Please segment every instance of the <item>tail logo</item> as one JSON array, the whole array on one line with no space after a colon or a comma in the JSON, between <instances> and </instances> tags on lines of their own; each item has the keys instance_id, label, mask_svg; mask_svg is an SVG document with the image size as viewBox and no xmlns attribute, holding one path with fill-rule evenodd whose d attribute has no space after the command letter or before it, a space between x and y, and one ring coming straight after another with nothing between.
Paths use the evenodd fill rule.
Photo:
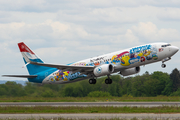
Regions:
<instances>
[{"instance_id":1,"label":"tail logo","mask_svg":"<svg viewBox=\"0 0 180 120\"><path fill-rule=\"evenodd\" d=\"M31 54L28 52L25 54L30 58L32 58Z\"/></svg>"},{"instance_id":2,"label":"tail logo","mask_svg":"<svg viewBox=\"0 0 180 120\"><path fill-rule=\"evenodd\" d=\"M23 50L25 48L22 44L21 47Z\"/></svg>"}]
</instances>

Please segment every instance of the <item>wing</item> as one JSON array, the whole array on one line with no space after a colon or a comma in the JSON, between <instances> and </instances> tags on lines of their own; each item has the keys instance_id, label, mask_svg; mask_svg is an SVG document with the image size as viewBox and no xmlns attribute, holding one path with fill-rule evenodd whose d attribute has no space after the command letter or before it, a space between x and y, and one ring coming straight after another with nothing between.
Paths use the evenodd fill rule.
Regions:
<instances>
[{"instance_id":1,"label":"wing","mask_svg":"<svg viewBox=\"0 0 180 120\"><path fill-rule=\"evenodd\" d=\"M27 63L28 64L32 64L42 66L55 68L59 69L63 71L72 71L72 73L79 72L81 72L81 74L86 74L92 72L93 72L94 68L94 66L78 66L64 65L50 64L38 62L34 62L29 59L27 55L23 54L25 55L23 55L25 60Z\"/></svg>"},{"instance_id":2,"label":"wing","mask_svg":"<svg viewBox=\"0 0 180 120\"><path fill-rule=\"evenodd\" d=\"M29 61L29 64L32 64L42 66L55 68L59 69L63 71L72 71L73 73L77 72L81 72L81 73L85 74L93 72L93 71L95 67L93 66L76 66L62 65L52 64L42 63Z\"/></svg>"},{"instance_id":3,"label":"wing","mask_svg":"<svg viewBox=\"0 0 180 120\"><path fill-rule=\"evenodd\" d=\"M27 78L36 78L38 76L36 75L2 75L2 77L14 77Z\"/></svg>"}]
</instances>

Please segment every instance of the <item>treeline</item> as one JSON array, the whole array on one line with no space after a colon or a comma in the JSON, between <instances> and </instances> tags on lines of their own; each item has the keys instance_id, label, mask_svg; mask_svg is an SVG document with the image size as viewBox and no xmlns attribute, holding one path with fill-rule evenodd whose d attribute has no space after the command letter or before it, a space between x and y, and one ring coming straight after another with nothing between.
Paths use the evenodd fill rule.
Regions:
<instances>
[{"instance_id":1,"label":"treeline","mask_svg":"<svg viewBox=\"0 0 180 120\"><path fill-rule=\"evenodd\" d=\"M97 78L97 83L95 85L89 84L88 80L81 81L68 84L60 85L62 84L46 84L41 86L41 85L33 83L28 82L27 81L25 86L18 84L15 82L11 82L9 81L4 84L0 84L0 96L3 97L21 97L25 96L34 97L87 97L85 96L94 97L103 97L114 96L119 97L123 96L144 97L152 97L161 95L166 96L180 96L180 74L178 70L174 69L170 75L166 73L160 72L155 72L151 74L147 72L140 76L139 76L124 78L119 75L112 75L111 78L114 82L111 84L105 84L104 80L105 80L106 77L102 77L98 79Z\"/></svg>"}]
</instances>

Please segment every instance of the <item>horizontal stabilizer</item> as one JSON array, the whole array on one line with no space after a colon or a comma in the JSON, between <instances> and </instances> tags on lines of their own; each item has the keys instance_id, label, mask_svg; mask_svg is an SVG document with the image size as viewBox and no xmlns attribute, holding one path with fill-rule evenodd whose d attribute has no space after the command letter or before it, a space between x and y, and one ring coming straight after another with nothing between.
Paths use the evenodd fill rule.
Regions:
<instances>
[{"instance_id":1,"label":"horizontal stabilizer","mask_svg":"<svg viewBox=\"0 0 180 120\"><path fill-rule=\"evenodd\" d=\"M36 78L38 76L36 75L2 75L2 77L14 77L27 78Z\"/></svg>"}]
</instances>

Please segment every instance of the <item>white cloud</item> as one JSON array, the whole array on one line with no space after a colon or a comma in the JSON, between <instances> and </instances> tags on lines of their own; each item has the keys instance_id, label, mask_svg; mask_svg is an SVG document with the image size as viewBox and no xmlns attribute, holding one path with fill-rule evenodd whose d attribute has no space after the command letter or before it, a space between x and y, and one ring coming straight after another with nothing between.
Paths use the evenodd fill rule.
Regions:
<instances>
[{"instance_id":1,"label":"white cloud","mask_svg":"<svg viewBox=\"0 0 180 120\"><path fill-rule=\"evenodd\" d=\"M13 11L23 11L21 10L32 11L37 10L44 9L45 5L45 1L43 0L25 0L27 1L21 0L15 0L17 1L11 0L7 0L5 1L0 1L0 8L1 10L10 11L8 10Z\"/></svg>"},{"instance_id":2,"label":"white cloud","mask_svg":"<svg viewBox=\"0 0 180 120\"><path fill-rule=\"evenodd\" d=\"M139 41L139 38L134 35L132 31L133 30L128 29L125 34L118 35L117 38L116 38L113 40L111 40L112 43L117 45L118 46L122 49L127 49L125 48L130 47L141 44Z\"/></svg>"},{"instance_id":3,"label":"white cloud","mask_svg":"<svg viewBox=\"0 0 180 120\"><path fill-rule=\"evenodd\" d=\"M46 62L65 64L72 62L106 53L117 51L117 50L132 47L136 45L143 44L150 42L157 42L162 41L167 42L171 41L173 45L177 45L179 48L180 30L179 26L180 0L153 0L149 1L139 0L112 0L114 1L106 0L94 0L90 1L78 0L68 0L64 1L50 0L16 0L18 1L10 0L0 1L0 55L3 56L0 61L1 69L1 74L10 74L27 73L26 69L20 69L24 63L20 54L17 45L18 42L24 42L33 50ZM176 66L170 62L172 68ZM154 69L148 68L149 71L154 71Z\"/></svg>"},{"instance_id":4,"label":"white cloud","mask_svg":"<svg viewBox=\"0 0 180 120\"><path fill-rule=\"evenodd\" d=\"M139 37L141 41L146 40L151 41L149 42L162 41L168 41L172 40L176 41L180 39L179 31L178 30L169 28L167 29L161 28L163 29L158 29L156 25L151 22L147 22L147 23L140 22L138 25L139 26L134 26L132 27L132 31Z\"/></svg>"},{"instance_id":5,"label":"white cloud","mask_svg":"<svg viewBox=\"0 0 180 120\"><path fill-rule=\"evenodd\" d=\"M114 23L132 23L137 21L137 19L132 17L129 15L124 15L126 14L125 11L120 8L116 7L111 8L111 7L109 8L95 8L82 11L77 11L77 13L72 14L67 10L63 11L59 11L57 17L57 19L61 21L62 20L70 22L73 21L78 23L85 22L85 24L94 23L94 22L98 22L98 24L102 24L103 22L107 23L111 22L110 23L116 22Z\"/></svg>"},{"instance_id":6,"label":"white cloud","mask_svg":"<svg viewBox=\"0 0 180 120\"><path fill-rule=\"evenodd\" d=\"M164 8L162 12L158 13L157 16L160 20L169 21L179 21L180 19L180 8Z\"/></svg>"},{"instance_id":7,"label":"white cloud","mask_svg":"<svg viewBox=\"0 0 180 120\"><path fill-rule=\"evenodd\" d=\"M86 9L99 8L118 7L138 7L148 5L148 6L163 7L169 7L167 6L173 7L177 7L177 9L180 5L180 1L178 0L149 0L151 1L143 0L135 0L137 1L131 0L125 0L127 1L121 0L93 0L89 1L79 0L68 0L64 1L50 0L52 1L46 0L15 0L17 1L11 0L8 0L4 1L0 1L0 10L5 11L17 11L36 12L56 12L60 10L70 10L74 9L75 10L80 9L78 10Z\"/></svg>"}]
</instances>

